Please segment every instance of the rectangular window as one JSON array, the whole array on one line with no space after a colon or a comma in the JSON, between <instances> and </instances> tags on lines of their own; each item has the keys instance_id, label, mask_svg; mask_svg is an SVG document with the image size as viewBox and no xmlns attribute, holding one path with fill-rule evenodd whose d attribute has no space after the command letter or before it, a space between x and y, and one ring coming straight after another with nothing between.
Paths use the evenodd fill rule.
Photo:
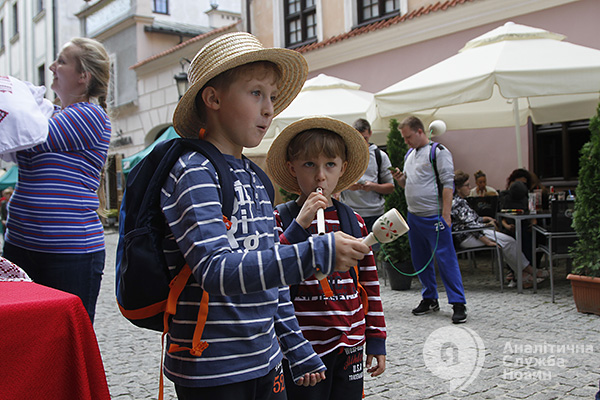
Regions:
<instances>
[{"instance_id":1,"label":"rectangular window","mask_svg":"<svg viewBox=\"0 0 600 400\"><path fill-rule=\"evenodd\" d=\"M579 169L579 153L584 144L590 141L589 120L584 120L580 121L576 121L538 125L533 125L532 129L533 139L533 157L534 171L542 182L551 182L551 184L558 184L561 182L572 182L577 180Z\"/></svg>"},{"instance_id":2,"label":"rectangular window","mask_svg":"<svg viewBox=\"0 0 600 400\"><path fill-rule=\"evenodd\" d=\"M37 84L40 86L45 86L46 81L45 80L45 64L43 64L38 67L38 80Z\"/></svg>"},{"instance_id":3,"label":"rectangular window","mask_svg":"<svg viewBox=\"0 0 600 400\"><path fill-rule=\"evenodd\" d=\"M156 13L164 14L168 14L168 0L155 0L153 1L154 5L154 10L152 10Z\"/></svg>"},{"instance_id":4,"label":"rectangular window","mask_svg":"<svg viewBox=\"0 0 600 400\"><path fill-rule=\"evenodd\" d=\"M14 2L12 10L12 23L13 21L12 28L12 35L10 36L15 36L19 33L18 18L18 4Z\"/></svg>"},{"instance_id":5,"label":"rectangular window","mask_svg":"<svg viewBox=\"0 0 600 400\"><path fill-rule=\"evenodd\" d=\"M5 48L5 43L4 24L4 19L0 19L0 51L3 51Z\"/></svg>"},{"instance_id":6,"label":"rectangular window","mask_svg":"<svg viewBox=\"0 0 600 400\"><path fill-rule=\"evenodd\" d=\"M357 0L358 16L358 24L369 23L379 19L388 18L399 14L400 10L400 0Z\"/></svg>"},{"instance_id":7,"label":"rectangular window","mask_svg":"<svg viewBox=\"0 0 600 400\"><path fill-rule=\"evenodd\" d=\"M284 0L285 19L286 47L297 47L317 41L317 24L315 0Z\"/></svg>"},{"instance_id":8,"label":"rectangular window","mask_svg":"<svg viewBox=\"0 0 600 400\"><path fill-rule=\"evenodd\" d=\"M44 10L44 0L34 0L34 5L35 9L34 10L36 15L40 13Z\"/></svg>"}]
</instances>

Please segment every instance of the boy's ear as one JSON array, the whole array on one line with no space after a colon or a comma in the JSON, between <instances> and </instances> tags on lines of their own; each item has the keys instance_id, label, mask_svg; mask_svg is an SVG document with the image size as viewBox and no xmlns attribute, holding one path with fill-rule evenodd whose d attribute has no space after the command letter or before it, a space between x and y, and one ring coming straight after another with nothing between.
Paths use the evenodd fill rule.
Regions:
<instances>
[{"instance_id":1,"label":"boy's ear","mask_svg":"<svg viewBox=\"0 0 600 400\"><path fill-rule=\"evenodd\" d=\"M218 110L220 108L219 93L213 86L208 86L202 91L201 96L205 106L210 109L214 110Z\"/></svg>"},{"instance_id":2,"label":"boy's ear","mask_svg":"<svg viewBox=\"0 0 600 400\"><path fill-rule=\"evenodd\" d=\"M348 165L348 161L344 161L342 165L341 170L339 177L342 177L345 172Z\"/></svg>"},{"instance_id":3,"label":"boy's ear","mask_svg":"<svg viewBox=\"0 0 600 400\"><path fill-rule=\"evenodd\" d=\"M294 167L290 161L288 161L287 160L286 165L290 173L293 177L296 177L296 175Z\"/></svg>"}]
</instances>

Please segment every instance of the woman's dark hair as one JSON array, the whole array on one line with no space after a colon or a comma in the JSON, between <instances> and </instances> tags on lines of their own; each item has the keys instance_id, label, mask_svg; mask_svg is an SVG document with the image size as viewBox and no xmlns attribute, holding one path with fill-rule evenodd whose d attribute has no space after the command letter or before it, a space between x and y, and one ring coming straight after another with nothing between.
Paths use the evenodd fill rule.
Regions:
<instances>
[{"instance_id":1,"label":"woman's dark hair","mask_svg":"<svg viewBox=\"0 0 600 400\"><path fill-rule=\"evenodd\" d=\"M517 179L521 178L525 178L526 180L526 185L528 189L531 187L532 179L530 172L528 170L521 168L520 168L512 171L512 172L507 179L507 183L506 188L509 189L512 183L516 181Z\"/></svg>"}]
</instances>

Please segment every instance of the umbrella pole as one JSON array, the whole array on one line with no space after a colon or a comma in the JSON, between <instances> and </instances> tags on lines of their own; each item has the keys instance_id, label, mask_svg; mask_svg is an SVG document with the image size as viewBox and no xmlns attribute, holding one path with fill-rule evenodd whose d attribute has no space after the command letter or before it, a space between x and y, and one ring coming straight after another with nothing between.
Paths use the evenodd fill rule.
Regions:
<instances>
[{"instance_id":1,"label":"umbrella pole","mask_svg":"<svg viewBox=\"0 0 600 400\"><path fill-rule=\"evenodd\" d=\"M521 141L520 126L519 111L518 102L518 98L512 98L513 106L513 112L515 123L516 144L517 150L517 154L518 168L523 168L521 149Z\"/></svg>"}]
</instances>

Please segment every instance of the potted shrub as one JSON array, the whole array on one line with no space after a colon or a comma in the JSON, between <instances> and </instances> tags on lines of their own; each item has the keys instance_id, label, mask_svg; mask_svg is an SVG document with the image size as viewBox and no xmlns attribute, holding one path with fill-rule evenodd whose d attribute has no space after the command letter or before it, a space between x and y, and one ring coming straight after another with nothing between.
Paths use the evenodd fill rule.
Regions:
<instances>
[{"instance_id":1,"label":"potted shrub","mask_svg":"<svg viewBox=\"0 0 600 400\"><path fill-rule=\"evenodd\" d=\"M414 270L412 265L410 247L407 233L393 242L382 245L383 250L379 252L379 257L382 262L390 281L390 285L393 290L406 290L410 289ZM404 165L404 158L408 148L404 141L398 128L399 122L393 118L390 122L390 130L387 140L387 153L390 159L391 165L402 170ZM405 219L407 215L407 205L403 188L396 184L394 192L386 196L385 203L386 212L395 207ZM386 259L386 253L389 259Z\"/></svg>"},{"instance_id":2,"label":"potted shrub","mask_svg":"<svg viewBox=\"0 0 600 400\"><path fill-rule=\"evenodd\" d=\"M579 236L571 251L574 267L572 273L567 276L571 283L575 302L578 312L600 314L600 202L598 198L598 191L600 187L600 105L596 115L590 120L590 141L582 147L580 159L579 181L576 191L574 218L574 228Z\"/></svg>"}]
</instances>

